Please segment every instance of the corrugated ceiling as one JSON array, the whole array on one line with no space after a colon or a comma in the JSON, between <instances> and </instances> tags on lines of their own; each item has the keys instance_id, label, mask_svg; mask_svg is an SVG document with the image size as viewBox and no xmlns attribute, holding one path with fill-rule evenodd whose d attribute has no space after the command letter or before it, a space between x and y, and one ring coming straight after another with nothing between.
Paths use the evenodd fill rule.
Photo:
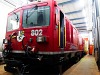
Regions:
<instances>
[{"instance_id":1,"label":"corrugated ceiling","mask_svg":"<svg viewBox=\"0 0 100 75\"><path fill-rule=\"evenodd\" d=\"M59 6L62 10L72 22L75 27L81 32L87 32L87 30L92 30L92 0L56 0Z\"/></svg>"},{"instance_id":2,"label":"corrugated ceiling","mask_svg":"<svg viewBox=\"0 0 100 75\"><path fill-rule=\"evenodd\" d=\"M86 32L88 30L92 30L92 0L56 0L58 4L61 9L67 16L72 22L75 27L81 32L81 31L84 32L82 31ZM18 5L20 6L26 3L27 3L28 0L0 0L3 1L10 3L15 6L15 5L19 6Z\"/></svg>"}]
</instances>

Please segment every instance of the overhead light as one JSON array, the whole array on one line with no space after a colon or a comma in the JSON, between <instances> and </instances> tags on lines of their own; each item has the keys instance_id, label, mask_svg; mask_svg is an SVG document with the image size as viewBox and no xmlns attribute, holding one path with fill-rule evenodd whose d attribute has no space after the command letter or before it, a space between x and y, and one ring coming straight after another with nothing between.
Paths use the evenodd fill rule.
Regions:
<instances>
[{"instance_id":1,"label":"overhead light","mask_svg":"<svg viewBox=\"0 0 100 75\"><path fill-rule=\"evenodd\" d=\"M28 0L31 2L35 1L40 2L42 1L40 0Z\"/></svg>"},{"instance_id":2,"label":"overhead light","mask_svg":"<svg viewBox=\"0 0 100 75\"><path fill-rule=\"evenodd\" d=\"M28 1L33 2L35 0L30 0Z\"/></svg>"},{"instance_id":3,"label":"overhead light","mask_svg":"<svg viewBox=\"0 0 100 75\"><path fill-rule=\"evenodd\" d=\"M78 6L76 7L80 9L84 8L85 4L85 1L83 0L78 0L75 4L75 6Z\"/></svg>"},{"instance_id":4,"label":"overhead light","mask_svg":"<svg viewBox=\"0 0 100 75\"><path fill-rule=\"evenodd\" d=\"M83 16L86 17L86 10L84 8L82 11Z\"/></svg>"},{"instance_id":5,"label":"overhead light","mask_svg":"<svg viewBox=\"0 0 100 75\"><path fill-rule=\"evenodd\" d=\"M85 5L85 4L84 0L79 0L79 6L83 8Z\"/></svg>"},{"instance_id":6,"label":"overhead light","mask_svg":"<svg viewBox=\"0 0 100 75\"><path fill-rule=\"evenodd\" d=\"M38 2L41 2L41 0L38 0Z\"/></svg>"},{"instance_id":7,"label":"overhead light","mask_svg":"<svg viewBox=\"0 0 100 75\"><path fill-rule=\"evenodd\" d=\"M80 34L83 38L88 37L88 33L86 32L82 32L84 33L80 33Z\"/></svg>"}]
</instances>

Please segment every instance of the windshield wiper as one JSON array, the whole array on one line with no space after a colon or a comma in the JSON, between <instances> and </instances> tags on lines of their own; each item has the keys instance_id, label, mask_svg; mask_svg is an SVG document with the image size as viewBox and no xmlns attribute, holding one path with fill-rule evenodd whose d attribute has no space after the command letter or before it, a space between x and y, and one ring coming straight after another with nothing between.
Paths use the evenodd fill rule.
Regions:
<instances>
[{"instance_id":1,"label":"windshield wiper","mask_svg":"<svg viewBox=\"0 0 100 75\"><path fill-rule=\"evenodd\" d=\"M27 25L28 18L35 12L31 12L33 10L37 10L38 8L37 4L36 6L33 7L30 11L30 14L28 14L28 10L27 9L26 19L26 23Z\"/></svg>"},{"instance_id":2,"label":"windshield wiper","mask_svg":"<svg viewBox=\"0 0 100 75\"><path fill-rule=\"evenodd\" d=\"M18 14L17 15L14 11L13 13L18 17L15 19L18 23L19 19Z\"/></svg>"}]
</instances>

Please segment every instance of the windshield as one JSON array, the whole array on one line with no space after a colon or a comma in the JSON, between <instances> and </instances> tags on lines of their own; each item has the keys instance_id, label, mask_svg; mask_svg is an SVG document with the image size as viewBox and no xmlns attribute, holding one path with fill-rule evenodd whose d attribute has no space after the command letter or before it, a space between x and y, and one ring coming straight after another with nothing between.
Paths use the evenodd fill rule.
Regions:
<instances>
[{"instance_id":1,"label":"windshield","mask_svg":"<svg viewBox=\"0 0 100 75\"><path fill-rule=\"evenodd\" d=\"M7 31L9 31L14 30L19 28L19 20L20 12L16 12L18 13L14 13L8 17L7 27Z\"/></svg>"},{"instance_id":2,"label":"windshield","mask_svg":"<svg viewBox=\"0 0 100 75\"><path fill-rule=\"evenodd\" d=\"M50 15L50 7L48 6L44 6L40 7L36 7L24 10L23 15L23 26L24 28L36 26L48 26L49 25Z\"/></svg>"}]
</instances>

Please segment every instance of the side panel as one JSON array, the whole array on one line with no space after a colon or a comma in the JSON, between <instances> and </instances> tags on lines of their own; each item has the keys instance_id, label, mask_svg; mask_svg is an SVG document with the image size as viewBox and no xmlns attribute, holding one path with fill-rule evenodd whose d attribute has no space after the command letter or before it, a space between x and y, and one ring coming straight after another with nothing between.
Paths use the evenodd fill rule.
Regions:
<instances>
[{"instance_id":1,"label":"side panel","mask_svg":"<svg viewBox=\"0 0 100 75\"><path fill-rule=\"evenodd\" d=\"M73 28L71 24L70 25L71 33L71 37L70 40L71 38L71 43L73 43Z\"/></svg>"},{"instance_id":2,"label":"side panel","mask_svg":"<svg viewBox=\"0 0 100 75\"><path fill-rule=\"evenodd\" d=\"M79 50L83 50L84 48L84 42L83 38L79 35Z\"/></svg>"},{"instance_id":3,"label":"side panel","mask_svg":"<svg viewBox=\"0 0 100 75\"><path fill-rule=\"evenodd\" d=\"M66 26L65 24L66 28L66 45L65 50L70 50L71 38L71 28L69 20L66 18Z\"/></svg>"},{"instance_id":4,"label":"side panel","mask_svg":"<svg viewBox=\"0 0 100 75\"><path fill-rule=\"evenodd\" d=\"M54 21L55 25L54 23L54 50L56 51L60 51L60 47L59 49L60 44L60 40L59 36L60 38L59 33L59 29L60 21L59 23L60 19L60 9L56 6L55 5L54 12L55 12L54 17L55 20Z\"/></svg>"},{"instance_id":5,"label":"side panel","mask_svg":"<svg viewBox=\"0 0 100 75\"><path fill-rule=\"evenodd\" d=\"M73 29L73 41L74 49L78 49L78 45L77 42L78 40L77 35L77 31L74 27Z\"/></svg>"},{"instance_id":6,"label":"side panel","mask_svg":"<svg viewBox=\"0 0 100 75\"><path fill-rule=\"evenodd\" d=\"M15 34L14 36L17 36L19 30L20 31L21 28L20 26L21 26L21 17L20 17L22 12L21 9L17 9L17 10L15 10L15 13L20 12L20 14L19 14L19 21L20 23L19 23L19 26L18 29L15 29L8 32L7 29L8 28L8 24L7 24L7 28L6 28L6 36L5 37L6 39L11 40L11 48L12 48L12 50L20 50L23 49L21 45L23 44L20 42L17 41L17 37L14 37L15 38L11 37L13 34ZM10 16L13 15L14 13L10 13L8 14L8 19ZM18 15L18 14L17 15ZM8 22L7 23L8 23Z\"/></svg>"}]
</instances>

